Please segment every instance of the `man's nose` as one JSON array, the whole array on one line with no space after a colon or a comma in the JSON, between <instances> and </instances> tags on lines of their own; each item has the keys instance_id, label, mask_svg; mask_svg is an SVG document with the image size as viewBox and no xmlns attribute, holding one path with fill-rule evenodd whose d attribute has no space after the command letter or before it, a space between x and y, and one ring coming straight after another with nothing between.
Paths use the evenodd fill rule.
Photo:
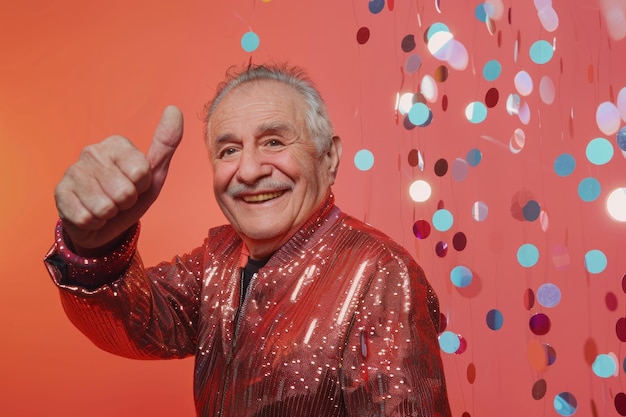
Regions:
<instances>
[{"instance_id":1,"label":"man's nose","mask_svg":"<svg viewBox=\"0 0 626 417\"><path fill-rule=\"evenodd\" d=\"M271 166L265 161L261 152L255 147L244 147L240 154L237 176L238 181L245 184L251 185L255 183L261 178L271 174Z\"/></svg>"}]
</instances>

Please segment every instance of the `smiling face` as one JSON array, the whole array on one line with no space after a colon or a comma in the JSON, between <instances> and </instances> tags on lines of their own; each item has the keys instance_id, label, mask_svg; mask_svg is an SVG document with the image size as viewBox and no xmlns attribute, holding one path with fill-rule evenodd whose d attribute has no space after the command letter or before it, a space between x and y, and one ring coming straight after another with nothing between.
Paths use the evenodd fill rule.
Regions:
<instances>
[{"instance_id":1,"label":"smiling face","mask_svg":"<svg viewBox=\"0 0 626 417\"><path fill-rule=\"evenodd\" d=\"M268 257L288 240L320 206L327 196L333 183L341 153L339 138L334 138L329 150L320 156L306 128L305 117L305 103L297 91L283 83L271 80L257 80L240 85L223 97L210 118L207 127L207 144L213 168L214 190L217 201L225 215L246 244L253 258L260 259Z\"/></svg>"}]
</instances>

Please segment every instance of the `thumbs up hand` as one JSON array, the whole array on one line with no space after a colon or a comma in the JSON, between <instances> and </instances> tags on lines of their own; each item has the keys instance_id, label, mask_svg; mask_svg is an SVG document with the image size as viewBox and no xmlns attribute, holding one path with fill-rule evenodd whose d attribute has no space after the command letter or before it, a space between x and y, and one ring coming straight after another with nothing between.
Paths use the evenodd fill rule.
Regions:
<instances>
[{"instance_id":1,"label":"thumbs up hand","mask_svg":"<svg viewBox=\"0 0 626 417\"><path fill-rule=\"evenodd\" d=\"M137 222L157 198L164 184L172 157L182 138L183 130L183 116L179 109L170 105L164 111L153 137L152 142L146 156L127 139L117 135L109 137L101 142L84 148L77 162L69 167L55 189L55 197L57 209L67 235L70 239L77 254L85 256L95 256L106 252L116 243L116 239Z\"/></svg>"}]
</instances>

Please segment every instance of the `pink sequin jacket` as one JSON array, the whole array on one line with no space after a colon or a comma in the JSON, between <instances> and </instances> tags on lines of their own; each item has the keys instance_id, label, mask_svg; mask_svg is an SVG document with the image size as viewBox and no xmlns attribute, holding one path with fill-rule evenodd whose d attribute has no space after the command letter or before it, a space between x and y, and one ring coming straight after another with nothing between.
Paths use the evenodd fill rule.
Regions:
<instances>
[{"instance_id":1,"label":"pink sequin jacket","mask_svg":"<svg viewBox=\"0 0 626 417\"><path fill-rule=\"evenodd\" d=\"M202 246L167 263L144 269L136 248L138 226L120 249L105 258L83 259L72 253L64 241L61 221L56 228L57 240L46 257L46 265L60 291L62 304L70 320L100 348L124 357L143 359L195 356L194 394L198 417L399 416L448 417L450 413L437 336L439 315L437 298L421 269L405 250L381 233L336 209L332 195L321 209L261 268L250 284L245 299L240 303L242 242L230 225L211 229Z\"/></svg>"}]
</instances>

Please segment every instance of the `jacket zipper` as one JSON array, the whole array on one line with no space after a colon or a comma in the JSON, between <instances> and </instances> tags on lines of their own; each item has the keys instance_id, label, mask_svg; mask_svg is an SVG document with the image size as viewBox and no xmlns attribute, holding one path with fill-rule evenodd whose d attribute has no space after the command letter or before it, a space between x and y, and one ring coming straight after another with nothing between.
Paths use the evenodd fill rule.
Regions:
<instances>
[{"instance_id":1,"label":"jacket zipper","mask_svg":"<svg viewBox=\"0 0 626 417\"><path fill-rule=\"evenodd\" d=\"M226 363L224 383L222 385L222 398L220 404L220 410L218 414L219 416L223 416L225 404L226 392L226 388L229 382L230 368L236 344L240 326L249 298L248 296L256 280L257 273L254 274L245 292L243 291L244 277L244 269L241 267L240 282L240 301L237 313L236 314L236 320L233 332L233 340Z\"/></svg>"}]
</instances>

